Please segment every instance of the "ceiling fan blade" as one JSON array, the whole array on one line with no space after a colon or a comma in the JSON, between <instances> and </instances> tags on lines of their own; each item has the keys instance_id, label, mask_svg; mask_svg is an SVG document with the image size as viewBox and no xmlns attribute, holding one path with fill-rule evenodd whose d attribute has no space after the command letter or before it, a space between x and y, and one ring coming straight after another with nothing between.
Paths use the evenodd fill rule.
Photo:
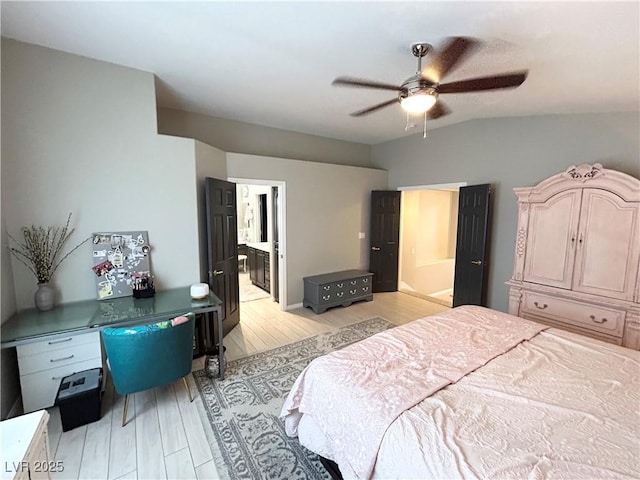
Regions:
<instances>
[{"instance_id":1,"label":"ceiling fan blade","mask_svg":"<svg viewBox=\"0 0 640 480\"><path fill-rule=\"evenodd\" d=\"M519 72L515 72L504 74L470 79L443 84L438 86L437 90L439 94L450 93L462 93L507 88L513 88L517 87L523 83L527 77L529 71L525 70Z\"/></svg>"},{"instance_id":2,"label":"ceiling fan blade","mask_svg":"<svg viewBox=\"0 0 640 480\"><path fill-rule=\"evenodd\" d=\"M385 83L366 80L349 77L337 77L332 83L332 85L341 86L370 88L387 90L398 91L403 90L403 87Z\"/></svg>"},{"instance_id":3,"label":"ceiling fan blade","mask_svg":"<svg viewBox=\"0 0 640 480\"><path fill-rule=\"evenodd\" d=\"M428 118L434 120L441 117L451 113L451 111L439 98L432 108L428 110L427 115Z\"/></svg>"},{"instance_id":4,"label":"ceiling fan blade","mask_svg":"<svg viewBox=\"0 0 640 480\"><path fill-rule=\"evenodd\" d=\"M351 113L350 115L354 117L358 117L366 115L374 112L378 110L386 107L398 102L398 98L394 98L394 99L375 105L366 109Z\"/></svg>"},{"instance_id":5,"label":"ceiling fan blade","mask_svg":"<svg viewBox=\"0 0 640 480\"><path fill-rule=\"evenodd\" d=\"M441 50L437 52L435 57L431 63L425 68L421 72L423 78L432 82L437 83L458 65L480 42L474 39L466 37L451 37Z\"/></svg>"}]
</instances>

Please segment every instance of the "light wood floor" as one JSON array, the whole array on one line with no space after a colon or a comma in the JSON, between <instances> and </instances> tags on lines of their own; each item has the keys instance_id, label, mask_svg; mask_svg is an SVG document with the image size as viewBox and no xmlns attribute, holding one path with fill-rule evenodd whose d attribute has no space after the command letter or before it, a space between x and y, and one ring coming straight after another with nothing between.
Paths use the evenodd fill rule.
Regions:
<instances>
[{"instance_id":1,"label":"light wood floor","mask_svg":"<svg viewBox=\"0 0 640 480\"><path fill-rule=\"evenodd\" d=\"M49 440L51 455L64 466L64 471L55 474L53 478L88 479L195 479L211 479L217 476L205 430L210 426L201 422L196 398L191 404L181 380L172 385L134 394L129 401L129 423L121 428L123 398L116 393L109 381L102 400L102 417L99 421L63 433L57 408L50 409ZM269 298L241 304L241 323L224 338L229 360L290 343L319 333L378 316L399 325L429 315L445 311L447 307L405 294L395 292L375 294L373 302L359 302L347 308L334 308L318 316L309 309L301 308L284 312ZM189 377L190 387L194 397L198 394L193 378ZM201 369L204 361L200 358L194 361L193 369Z\"/></svg>"}]
</instances>

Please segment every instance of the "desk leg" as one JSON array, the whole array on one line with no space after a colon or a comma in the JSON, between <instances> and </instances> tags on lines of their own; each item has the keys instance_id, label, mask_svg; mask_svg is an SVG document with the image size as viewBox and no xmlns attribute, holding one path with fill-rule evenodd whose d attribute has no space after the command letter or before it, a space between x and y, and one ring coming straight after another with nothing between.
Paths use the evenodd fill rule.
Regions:
<instances>
[{"instance_id":1,"label":"desk leg","mask_svg":"<svg viewBox=\"0 0 640 480\"><path fill-rule=\"evenodd\" d=\"M218 340L219 340L217 349L215 345L212 345L207 348L207 352L205 356L205 372L209 377L223 379L226 367L225 360L223 340L222 307L218 306L215 311L217 314L217 320L213 319L216 317L213 312L206 313L211 319L209 324L211 328L215 328L214 322L217 323L218 335ZM219 370L218 372L211 372L209 369L209 359L212 353L214 353L217 351Z\"/></svg>"},{"instance_id":2,"label":"desk leg","mask_svg":"<svg viewBox=\"0 0 640 480\"><path fill-rule=\"evenodd\" d=\"M226 367L223 340L223 332L222 311L222 307L218 306L216 310L217 314L218 334L219 343L218 348L219 370L219 378L223 380Z\"/></svg>"}]
</instances>

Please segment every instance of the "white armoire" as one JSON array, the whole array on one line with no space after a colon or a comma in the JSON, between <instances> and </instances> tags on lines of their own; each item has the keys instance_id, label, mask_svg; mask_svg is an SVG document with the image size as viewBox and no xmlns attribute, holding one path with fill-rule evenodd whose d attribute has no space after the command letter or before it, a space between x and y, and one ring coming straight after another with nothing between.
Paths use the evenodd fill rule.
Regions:
<instances>
[{"instance_id":1,"label":"white armoire","mask_svg":"<svg viewBox=\"0 0 640 480\"><path fill-rule=\"evenodd\" d=\"M640 241L640 180L620 172L603 168L600 164L572 166L532 187L514 189L518 199L518 220L513 277L506 283L510 286L509 310L511 314L593 337L623 346L640 350L640 294L639 285Z\"/></svg>"}]
</instances>

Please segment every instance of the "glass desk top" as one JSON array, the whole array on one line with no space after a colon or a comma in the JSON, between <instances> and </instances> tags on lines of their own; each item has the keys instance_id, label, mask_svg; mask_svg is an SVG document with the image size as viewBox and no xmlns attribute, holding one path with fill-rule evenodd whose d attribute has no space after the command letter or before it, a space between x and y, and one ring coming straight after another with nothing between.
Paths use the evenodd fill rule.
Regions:
<instances>
[{"instance_id":1,"label":"glass desk top","mask_svg":"<svg viewBox=\"0 0 640 480\"><path fill-rule=\"evenodd\" d=\"M189 286L155 292L155 297L143 298L124 297L110 300L89 300L62 304L49 311L41 312L36 309L27 309L16 314L0 326L0 335L3 348L29 342L43 336L86 330L90 331L94 328L102 329L106 327L149 323L168 319L188 312L203 313L220 309L222 301L213 293L201 300L191 299Z\"/></svg>"}]
</instances>

